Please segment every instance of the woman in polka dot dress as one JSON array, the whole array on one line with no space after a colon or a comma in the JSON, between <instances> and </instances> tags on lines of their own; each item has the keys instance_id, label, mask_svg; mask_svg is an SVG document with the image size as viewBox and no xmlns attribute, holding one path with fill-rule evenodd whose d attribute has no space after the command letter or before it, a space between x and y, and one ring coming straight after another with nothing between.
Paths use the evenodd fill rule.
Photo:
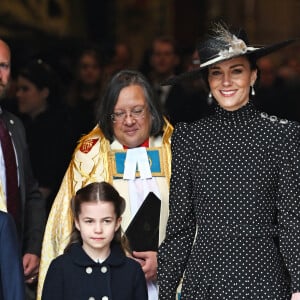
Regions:
<instances>
[{"instance_id":1,"label":"woman in polka dot dress","mask_svg":"<svg viewBox=\"0 0 300 300\"><path fill-rule=\"evenodd\" d=\"M213 35L199 45L198 50L202 63L196 71L183 74L164 83L171 84L189 76L203 75L209 85L210 93L217 102L215 114L191 124L181 123L175 129L172 139L172 172L170 198L170 211L166 238L159 250L158 265L159 300L174 300L177 286L183 275L181 300L230 300L234 299L269 300L300 300L300 127L298 123L280 119L258 111L249 99L255 94L253 87L257 78L256 60L260 57L289 44L291 40L266 47L256 48L247 45L245 34L242 30L234 35L223 25L217 24Z\"/></svg>"},{"instance_id":2,"label":"woman in polka dot dress","mask_svg":"<svg viewBox=\"0 0 300 300\"><path fill-rule=\"evenodd\" d=\"M132 259L125 256L125 251L127 248L126 239L121 237L121 216L125 208L125 201L114 188L113 186L105 182L96 182L87 185L78 191L72 201L72 210L74 217L73 231L70 243L63 254L54 259L50 265L46 276L42 294L42 300L148 300L147 286L144 274L139 263Z\"/></svg>"}]
</instances>

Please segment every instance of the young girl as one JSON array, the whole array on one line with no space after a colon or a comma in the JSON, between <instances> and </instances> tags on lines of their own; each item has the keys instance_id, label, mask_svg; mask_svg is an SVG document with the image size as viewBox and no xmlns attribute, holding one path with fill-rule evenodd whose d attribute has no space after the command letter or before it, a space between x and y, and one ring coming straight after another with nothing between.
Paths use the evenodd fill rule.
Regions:
<instances>
[{"instance_id":1,"label":"young girl","mask_svg":"<svg viewBox=\"0 0 300 300\"><path fill-rule=\"evenodd\" d=\"M47 273L42 294L42 300L94 299L111 300L147 300L148 298L145 277L140 265L132 259L125 256L126 242L125 237L121 238L121 216L125 208L125 201L111 185L105 182L99 183L92 183L77 191L76 195L72 200L72 209L74 217L73 231L70 242L64 253L52 261Z\"/></svg>"}]
</instances>

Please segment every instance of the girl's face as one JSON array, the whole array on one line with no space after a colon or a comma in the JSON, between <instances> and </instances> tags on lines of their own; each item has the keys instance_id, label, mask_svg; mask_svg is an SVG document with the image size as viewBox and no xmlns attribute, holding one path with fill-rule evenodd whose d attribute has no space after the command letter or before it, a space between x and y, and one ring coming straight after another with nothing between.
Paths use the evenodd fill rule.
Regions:
<instances>
[{"instance_id":1,"label":"girl's face","mask_svg":"<svg viewBox=\"0 0 300 300\"><path fill-rule=\"evenodd\" d=\"M100 201L96 202L84 203L81 204L81 211L75 223L76 228L80 231L83 243L83 248L90 257L94 259L101 258L105 259L109 255L110 251L110 244L114 237L115 232L117 231L119 227L121 222L121 218L117 218L116 215L113 204L112 202Z\"/></svg>"},{"instance_id":2,"label":"girl's face","mask_svg":"<svg viewBox=\"0 0 300 300\"><path fill-rule=\"evenodd\" d=\"M34 117L44 110L47 105L47 98L49 94L48 88L44 88L41 90L37 88L34 84L25 78L20 75L17 80L17 90L16 94L18 103L18 108L21 113L26 114L32 117Z\"/></svg>"},{"instance_id":3,"label":"girl's face","mask_svg":"<svg viewBox=\"0 0 300 300\"><path fill-rule=\"evenodd\" d=\"M249 100L249 95L250 87L254 84L257 77L257 70L251 70L249 60L244 56L240 56L232 59L215 64L209 67L208 72L208 80L211 92L214 97L217 101L220 106L226 110L231 111L237 110L246 104Z\"/></svg>"}]
</instances>

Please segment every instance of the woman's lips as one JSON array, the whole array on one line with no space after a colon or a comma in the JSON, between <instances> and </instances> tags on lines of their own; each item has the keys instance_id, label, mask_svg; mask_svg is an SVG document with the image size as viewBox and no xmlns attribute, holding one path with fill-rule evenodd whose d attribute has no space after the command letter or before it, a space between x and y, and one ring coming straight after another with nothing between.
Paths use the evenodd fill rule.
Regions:
<instances>
[{"instance_id":1,"label":"woman's lips","mask_svg":"<svg viewBox=\"0 0 300 300\"><path fill-rule=\"evenodd\" d=\"M222 95L222 96L226 97L230 97L234 95L235 94L237 90L220 90L220 92Z\"/></svg>"}]
</instances>

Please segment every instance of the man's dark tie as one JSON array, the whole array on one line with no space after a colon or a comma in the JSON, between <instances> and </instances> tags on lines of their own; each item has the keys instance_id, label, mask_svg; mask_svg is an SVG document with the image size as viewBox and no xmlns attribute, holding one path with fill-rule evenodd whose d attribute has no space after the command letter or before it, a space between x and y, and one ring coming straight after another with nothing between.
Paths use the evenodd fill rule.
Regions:
<instances>
[{"instance_id":1,"label":"man's dark tie","mask_svg":"<svg viewBox=\"0 0 300 300\"><path fill-rule=\"evenodd\" d=\"M19 193L18 184L17 170L16 159L14 149L10 135L6 127L4 122L0 116L0 138L3 155L5 164L6 184L6 195L7 211L12 215L15 220L18 230L20 225L21 219L21 209Z\"/></svg>"}]
</instances>

